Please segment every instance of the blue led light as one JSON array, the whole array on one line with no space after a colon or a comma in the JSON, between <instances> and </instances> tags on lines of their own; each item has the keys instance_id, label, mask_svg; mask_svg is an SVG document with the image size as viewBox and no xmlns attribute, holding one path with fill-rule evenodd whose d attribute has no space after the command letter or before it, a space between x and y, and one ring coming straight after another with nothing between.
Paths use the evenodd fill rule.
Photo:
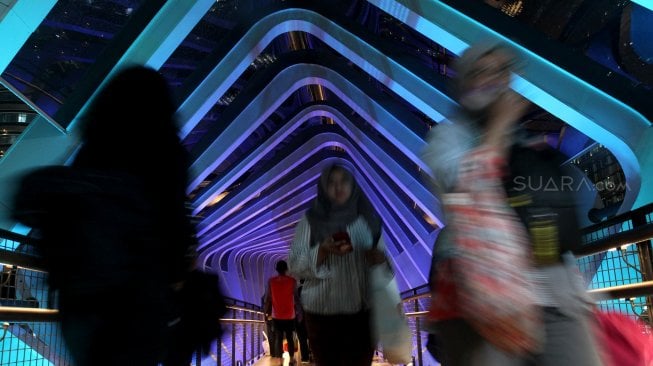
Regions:
<instances>
[{"instance_id":1,"label":"blue led light","mask_svg":"<svg viewBox=\"0 0 653 366\"><path fill-rule=\"evenodd\" d=\"M0 20L0 51L0 75L11 62L30 36L40 24L56 3L56 0L48 0L30 1L25 0L21 1L17 1Z\"/></svg>"},{"instance_id":2,"label":"blue led light","mask_svg":"<svg viewBox=\"0 0 653 366\"><path fill-rule=\"evenodd\" d=\"M408 128L394 116L373 100L343 76L328 68L319 65L309 64L296 64L282 70L250 103L191 165L191 181L189 191L198 185L233 151L294 91L303 86L314 84L319 84L326 87L337 95L405 154L425 171L431 171L420 158L420 152L425 143L423 139Z\"/></svg>"},{"instance_id":3,"label":"blue led light","mask_svg":"<svg viewBox=\"0 0 653 366\"><path fill-rule=\"evenodd\" d=\"M187 136L227 90L247 68L261 51L275 38L281 34L292 31L301 31L309 33L321 40L351 61L363 70L437 122L444 120L454 103L443 93L415 75L410 71L360 39L326 18L314 12L301 9L287 9L267 16L256 23L240 40L181 105L179 111L180 118L184 124L181 130L182 137Z\"/></svg>"},{"instance_id":4,"label":"blue led light","mask_svg":"<svg viewBox=\"0 0 653 366\"><path fill-rule=\"evenodd\" d=\"M653 11L653 0L631 0L633 4L634 3L635 3L648 9Z\"/></svg>"}]
</instances>

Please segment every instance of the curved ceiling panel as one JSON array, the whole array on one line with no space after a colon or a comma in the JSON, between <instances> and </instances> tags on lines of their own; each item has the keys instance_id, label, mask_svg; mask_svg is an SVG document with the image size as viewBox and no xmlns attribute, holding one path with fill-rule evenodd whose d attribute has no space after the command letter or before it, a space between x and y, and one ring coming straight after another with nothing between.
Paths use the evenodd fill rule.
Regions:
<instances>
[{"instance_id":1,"label":"curved ceiling panel","mask_svg":"<svg viewBox=\"0 0 653 366\"><path fill-rule=\"evenodd\" d=\"M293 171L298 165L326 147L335 146L343 148L352 158L377 191L380 192L380 196L375 202L378 207L384 204L390 206L407 226L417 230L421 225L416 219L414 213L407 209L405 204L395 193L393 187L388 187L385 179L379 175L379 169L367 161L368 157L364 155L352 141L337 134L331 133L323 133L311 138L297 148L293 148L293 152L260 176L253 180L243 189L217 208L211 215L202 220L209 223L219 222L207 231L201 230L199 236L201 241L200 250L209 245L211 248L225 246L232 248L232 242L235 246L247 234L231 232L230 228L240 225L244 222L229 221L228 217L235 212L246 211L249 202L259 197L260 192L273 185L281 178ZM292 188L292 185L284 185L280 189L288 199L292 201L297 194ZM426 236L431 232L422 231L418 233L421 238L420 242L427 248ZM256 220L260 219L262 215L270 215L269 209L263 212L259 209L259 214L249 215ZM226 229L231 233L231 239L223 238ZM267 200L273 192L267 192L263 200ZM400 245L409 244L405 239L400 241ZM393 216L389 215L381 215L386 220ZM224 221L230 223L224 227L220 227ZM275 203L274 208L283 207ZM369 194L379 195L373 192L365 192ZM401 233L397 232L397 236L402 237ZM210 246L215 240L216 244ZM288 208L282 212L287 212ZM261 226L258 224L253 227Z\"/></svg>"},{"instance_id":2,"label":"curved ceiling panel","mask_svg":"<svg viewBox=\"0 0 653 366\"><path fill-rule=\"evenodd\" d=\"M386 175L390 176L400 189L407 193L409 197L419 204L428 213L432 210L437 210L432 217L440 217L439 205L436 199L432 194L421 182L416 180L411 176L377 145L340 112L331 106L321 105L312 105L303 110L284 125L289 130L280 130L273 138L269 140L253 153L249 155L237 166L231 169L225 177L227 179L234 175L240 175L259 160L261 155L269 151L269 145L277 144L297 127L314 116L324 116L334 119L344 131L357 145L360 149L384 171ZM221 232L235 226L236 222L226 222L225 216L218 216L216 212L213 212L198 224L198 235L202 236L217 223L224 227ZM221 179L203 195L212 196L221 185ZM275 204L276 200L268 193L265 201L269 205ZM254 216L264 210L262 208L249 216ZM419 237L424 237L424 232L414 233ZM418 228L410 226L411 230L418 230ZM292 188L287 194L294 194ZM436 221L439 227L441 222ZM290 187L297 187L295 184ZM251 218L247 217L240 220Z\"/></svg>"},{"instance_id":3,"label":"curved ceiling panel","mask_svg":"<svg viewBox=\"0 0 653 366\"><path fill-rule=\"evenodd\" d=\"M383 185L383 180L349 141L341 136L329 133L322 133L307 142L304 147L295 150L301 158L291 156L277 165L292 164L311 157L327 146L344 147L352 159L353 163L337 158L318 158L316 164L304 170L302 175L268 195L259 201L265 202L268 197L285 196L286 199L265 210L243 225L231 222L225 222L225 228L239 228L222 238L219 226L213 233L217 242L204 250L200 249L200 263L211 257L213 262L207 264L211 267L215 267L215 263L224 261L226 256L230 268L239 268L236 255L272 249L279 246L287 248L293 236L294 226L302 216L308 202L315 197L315 188L316 180L324 166L335 161L343 162L347 165L351 165L358 181L384 220L384 237L394 260L399 256L392 246L411 247L417 243L408 243L405 237L405 225L388 219L393 217L390 211L396 211L406 208L395 204L396 200L387 193L394 191ZM427 273L428 261L416 262L409 254L401 267L397 267L401 282L412 287L425 282L424 273ZM242 205L240 212L261 209L260 205L243 203L243 197L235 197L226 206ZM258 186L268 181L271 176L263 175L249 186ZM292 189L297 180L308 183L298 191ZM419 226L419 223L410 222L410 213L402 218L409 220L408 225ZM274 169L271 175L278 176L283 167ZM238 281L234 278L231 282L244 284L242 279ZM265 244L255 244L261 240ZM422 242L424 249L429 247Z\"/></svg>"},{"instance_id":4,"label":"curved ceiling panel","mask_svg":"<svg viewBox=\"0 0 653 366\"><path fill-rule=\"evenodd\" d=\"M631 187L624 205L627 209L640 191L640 162L646 180L653 176L653 153L645 149L653 137L649 121L638 112L559 67L442 2L406 0L337 1L347 9L330 10L334 4L299 1L243 1L256 9L247 20L222 19L221 38L203 43L195 39L197 23L220 20L210 14L216 3L212 0L177 2L150 1L136 24L127 24L125 29L134 31L109 45L106 57L92 64L93 76L83 81L59 114L71 122L65 132L40 117L32 123L6 157L0 160L0 181L8 183L19 170L54 162L62 163L76 147L77 120L107 76L128 63L143 63L171 73L173 67L189 68L182 85L177 90L183 101L178 109L183 137L193 134L190 191L194 212L201 215L198 227L200 260L209 270L224 271L224 284L232 297L258 303L273 262L286 256L297 223L315 195L315 183L324 165L337 161L351 167L359 183L384 219L384 235L403 289L425 283L433 239L441 225L439 204L428 188L429 171L419 157L429 125L445 120L455 106L444 88L449 73L420 64L420 48L408 59L388 45L393 38L376 39L366 27L348 19L358 6L389 14L402 22L395 29L405 28L444 49L440 55L446 60L448 50L458 55L470 42L490 38L511 43L528 64L515 79L514 88L536 104L607 147L618 157ZM318 47L326 56L316 52L306 57L288 44L268 68L251 68L263 50L279 46L278 37L287 33L291 42L300 31L321 42ZM4 227L12 190L0 190L0 226ZM242 91L222 107L217 118L206 117L232 87ZM181 60L186 46L207 57L202 60ZM37 24L52 1L47 0L31 20ZM653 196L653 186L644 179L641 192ZM18 41L10 48L9 57L16 54ZM24 28L16 36L26 38ZM20 0L21 7L33 1ZM10 24L2 21L0 29Z\"/></svg>"},{"instance_id":5,"label":"curved ceiling panel","mask_svg":"<svg viewBox=\"0 0 653 366\"><path fill-rule=\"evenodd\" d=\"M199 184L231 152L264 120L275 110L288 95L301 86L313 84L320 84L337 93L341 99L385 136L413 161L426 171L425 166L420 157L420 152L425 143L421 136L417 136L393 115L351 83L348 79L329 69L318 65L301 64L291 66L281 72L249 105L203 152L191 165L191 187ZM192 203L194 208L197 212L225 190L223 189L211 189ZM433 220L440 222L440 215L435 212L436 208L429 202L419 202L421 208L430 215ZM285 133L280 131L279 138Z\"/></svg>"},{"instance_id":6,"label":"curved ceiling panel","mask_svg":"<svg viewBox=\"0 0 653 366\"><path fill-rule=\"evenodd\" d=\"M19 1L8 9L7 13L3 14L0 18L0 32L3 36L0 40L0 47L3 51L0 54L0 74L4 71L7 65L11 62L32 33L44 19L48 13L56 3L56 0L42 0L40 1Z\"/></svg>"},{"instance_id":7,"label":"curved ceiling panel","mask_svg":"<svg viewBox=\"0 0 653 366\"><path fill-rule=\"evenodd\" d=\"M182 104L179 111L184 124L182 128L182 136L186 136L251 63L260 52L276 37L280 34L293 31L302 31L314 35L383 84L423 111L435 121L441 121L451 109L452 101L440 91L360 39L328 19L314 12L302 9L287 9L267 16L254 25L196 88Z\"/></svg>"}]
</instances>

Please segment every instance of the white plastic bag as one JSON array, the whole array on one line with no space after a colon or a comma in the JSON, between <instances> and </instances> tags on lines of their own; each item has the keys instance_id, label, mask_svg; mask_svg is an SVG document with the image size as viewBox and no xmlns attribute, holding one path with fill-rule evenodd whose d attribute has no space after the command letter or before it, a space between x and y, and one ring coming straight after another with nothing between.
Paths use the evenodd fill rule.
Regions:
<instances>
[{"instance_id":1,"label":"white plastic bag","mask_svg":"<svg viewBox=\"0 0 653 366\"><path fill-rule=\"evenodd\" d=\"M262 346L264 353L265 356L269 356L270 354L270 346L268 337L264 330L262 331L264 338L264 339L262 342Z\"/></svg>"},{"instance_id":2,"label":"white plastic bag","mask_svg":"<svg viewBox=\"0 0 653 366\"><path fill-rule=\"evenodd\" d=\"M372 266L369 271L370 290L371 322L374 340L380 344L385 359L394 364L409 364L412 360L412 334L405 315L398 288L394 275L386 263Z\"/></svg>"}]
</instances>

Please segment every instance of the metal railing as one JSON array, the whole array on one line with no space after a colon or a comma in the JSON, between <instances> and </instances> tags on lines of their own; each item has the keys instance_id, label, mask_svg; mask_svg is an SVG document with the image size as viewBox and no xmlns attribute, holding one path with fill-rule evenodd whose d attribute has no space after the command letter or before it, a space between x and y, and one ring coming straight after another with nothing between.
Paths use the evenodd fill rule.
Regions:
<instances>
[{"instance_id":1,"label":"metal railing","mask_svg":"<svg viewBox=\"0 0 653 366\"><path fill-rule=\"evenodd\" d=\"M233 304L227 306L229 318L220 319L223 329L223 335L219 342L214 342L209 353L208 357L204 357L197 351L193 357L193 365L214 365L223 366L245 365L252 364L263 355L261 335L265 324L264 315L257 306L243 303L233 299L227 299L227 302ZM2 306L0 310L0 321L4 322L3 330L0 330L0 352L20 351L16 349L11 350L4 347L4 340L9 338L7 332L19 339L27 335L32 338L40 340L31 348L36 352L49 348L47 354L41 357L34 356L33 361L47 360L57 365L73 365L60 337L60 333L58 329L59 313L58 309L33 309L21 307L10 307ZM52 338L46 333L52 333L54 328L58 334L56 340L49 342L44 340Z\"/></svg>"},{"instance_id":2,"label":"metal railing","mask_svg":"<svg viewBox=\"0 0 653 366\"><path fill-rule=\"evenodd\" d=\"M216 352L210 356L215 363L196 363L197 366L206 364L225 365L247 365L252 364L263 355L262 342L262 333L265 327L265 319L264 314L259 306L238 301L234 301L234 303L228 306L228 310L224 318L220 320L223 325L224 333Z\"/></svg>"},{"instance_id":3,"label":"metal railing","mask_svg":"<svg viewBox=\"0 0 653 366\"><path fill-rule=\"evenodd\" d=\"M575 252L581 271L594 278L589 292L603 299L600 303L612 301L618 301L644 320L650 322L652 318L651 294L653 294L653 267L651 244L653 236L653 204L615 217L583 230L584 244ZM199 366L208 364L225 365L252 364L262 356L262 333L265 326L264 316L259 306L231 299L225 317L221 320L224 330L222 339L214 344L208 358L203 359L198 352L194 358L194 364ZM50 305L56 303L45 289L36 289L38 307L14 306L0 306L0 321L4 321L6 325L0 332L2 339L12 332L29 341L30 336L39 340L31 343L32 349L47 353L46 359L56 364L71 364L64 350L57 352L53 349L64 345L53 346L59 339L56 327L51 326L40 332L55 334L55 339L49 343L42 340L43 336L35 331L48 324L57 324L58 311ZM424 343L427 336L424 317L428 312L430 297L429 289L426 284L401 293L405 311L414 334L414 365L423 366ZM44 283L46 276L39 258L25 250L15 251L20 246L30 247L30 239L19 235L0 230L0 263L15 265L16 270L23 271L22 275L34 276L34 282ZM624 272L624 268L636 275L613 283L594 281L603 272ZM613 259L622 262L607 269L601 268L604 263ZM609 304L602 307L619 310L614 306ZM642 312L635 312L635 308L639 308ZM0 352L3 346L0 342Z\"/></svg>"},{"instance_id":4,"label":"metal railing","mask_svg":"<svg viewBox=\"0 0 653 366\"><path fill-rule=\"evenodd\" d=\"M59 324L59 312L56 308L56 296L47 289L47 274L42 261L35 253L32 239L18 234L0 229L0 264L3 268L3 276L0 282L0 338L0 365L13 364L19 359L23 362L34 362L35 364L74 365L61 336ZM199 351L193 355L193 365L206 365L231 366L252 364L263 355L262 334L265 325L264 316L259 306L234 299L227 298L227 312L221 321L224 336L211 346L208 357L203 357Z\"/></svg>"},{"instance_id":5,"label":"metal railing","mask_svg":"<svg viewBox=\"0 0 653 366\"><path fill-rule=\"evenodd\" d=\"M598 300L597 305L604 309L617 311L630 310L630 313L653 326L651 314L653 310L651 303L653 292L653 279L651 268L653 264L653 256L651 256L651 239L653 239L653 203L583 229L584 244L574 252L582 273L584 264L589 261L600 263L612 253L620 262L631 261L623 266L639 274L639 277L622 279L620 284L605 286L603 282L589 281L604 269L590 268L587 278L590 285L601 286L596 288L591 288L587 291ZM428 333L425 329L426 325L425 317L428 313L430 298L430 291L427 283L401 293L405 311L414 336L414 366L424 366L425 343ZM626 258L622 256L623 248L635 248L627 251L631 254ZM621 271L622 267L614 266L605 271ZM621 303L624 307L607 304L615 301ZM643 309L638 313L635 308Z\"/></svg>"}]
</instances>

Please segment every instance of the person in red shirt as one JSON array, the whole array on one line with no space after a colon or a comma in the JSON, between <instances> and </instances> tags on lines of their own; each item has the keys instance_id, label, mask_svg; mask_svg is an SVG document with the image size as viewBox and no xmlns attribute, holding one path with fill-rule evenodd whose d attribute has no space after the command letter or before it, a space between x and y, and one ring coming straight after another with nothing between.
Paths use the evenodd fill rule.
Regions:
<instances>
[{"instance_id":1,"label":"person in red shirt","mask_svg":"<svg viewBox=\"0 0 653 366\"><path fill-rule=\"evenodd\" d=\"M277 335L275 344L270 344L272 358L280 357L282 354L282 347L283 339L285 336L288 346L288 350L290 357L290 361L289 365L294 365L294 359L295 347L293 339L293 333L295 330L295 321L296 307L299 303L297 293L297 281L293 277L286 275L288 268L287 261L281 260L277 262L275 269L280 274L270 278L268 284L266 291L265 312L267 317L271 317L273 322L273 326Z\"/></svg>"}]
</instances>

